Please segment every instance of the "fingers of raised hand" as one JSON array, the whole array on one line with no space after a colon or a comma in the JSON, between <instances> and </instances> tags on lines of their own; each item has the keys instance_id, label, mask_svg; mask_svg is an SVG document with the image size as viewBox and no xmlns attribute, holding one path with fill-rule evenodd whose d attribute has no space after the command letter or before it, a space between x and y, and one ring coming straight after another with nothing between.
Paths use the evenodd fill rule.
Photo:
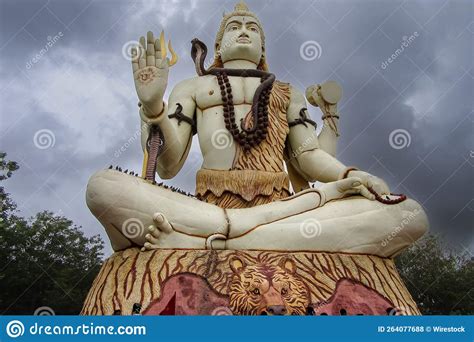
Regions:
<instances>
[{"instance_id":1,"label":"fingers of raised hand","mask_svg":"<svg viewBox=\"0 0 474 342\"><path fill-rule=\"evenodd\" d=\"M158 39L156 39L154 43L155 55L155 65L158 67L161 63L162 58L161 53L161 47L160 40Z\"/></svg>"},{"instance_id":2,"label":"fingers of raised hand","mask_svg":"<svg viewBox=\"0 0 474 342\"><path fill-rule=\"evenodd\" d=\"M161 46L160 40L158 39L156 39L155 44L155 64L157 68L163 69L167 69L169 66L169 58L162 59Z\"/></svg>"},{"instance_id":3,"label":"fingers of raised hand","mask_svg":"<svg viewBox=\"0 0 474 342\"><path fill-rule=\"evenodd\" d=\"M170 61L169 58L162 58L162 47L161 40L155 38L153 32L148 31L146 37L142 36L139 38L139 42L138 46L132 48L132 67L134 72L147 66L151 66L168 70Z\"/></svg>"},{"instance_id":4,"label":"fingers of raised hand","mask_svg":"<svg viewBox=\"0 0 474 342\"><path fill-rule=\"evenodd\" d=\"M155 48L154 44L155 40L152 32L148 30L147 37L146 56L146 65L149 66L155 66Z\"/></svg>"},{"instance_id":5,"label":"fingers of raised hand","mask_svg":"<svg viewBox=\"0 0 474 342\"><path fill-rule=\"evenodd\" d=\"M138 46L133 46L131 50L131 57L132 67L134 74L139 68L139 60L138 62L139 56L138 54L139 48Z\"/></svg>"},{"instance_id":6,"label":"fingers of raised hand","mask_svg":"<svg viewBox=\"0 0 474 342\"><path fill-rule=\"evenodd\" d=\"M146 41L144 36L141 36L139 40L140 45L139 43L138 59L139 67L140 69L146 67L147 63L146 65Z\"/></svg>"}]
</instances>

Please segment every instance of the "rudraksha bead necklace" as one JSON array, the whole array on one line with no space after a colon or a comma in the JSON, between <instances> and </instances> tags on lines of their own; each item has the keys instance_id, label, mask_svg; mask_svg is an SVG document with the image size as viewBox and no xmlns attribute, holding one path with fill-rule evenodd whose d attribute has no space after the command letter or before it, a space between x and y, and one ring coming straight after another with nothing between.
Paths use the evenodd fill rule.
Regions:
<instances>
[{"instance_id":1,"label":"rudraksha bead necklace","mask_svg":"<svg viewBox=\"0 0 474 342\"><path fill-rule=\"evenodd\" d=\"M197 39L193 39L191 52L198 75L216 75L221 93L221 98L223 102L223 112L225 127L229 131L236 142L247 152L253 147L257 146L267 136L269 120L268 113L268 106L272 87L276 77L272 74L262 70L252 69L240 69L218 68L206 69L204 66L204 61L207 54L207 48L205 44ZM260 78L261 83L257 88L254 95L251 108L252 116L251 127L247 128L245 124L245 118L241 118L240 129L236 122L232 91L231 85L228 76L247 77L256 77Z\"/></svg>"},{"instance_id":2,"label":"rudraksha bead necklace","mask_svg":"<svg viewBox=\"0 0 474 342\"><path fill-rule=\"evenodd\" d=\"M221 97L223 104L223 112L225 127L232 135L235 141L247 152L253 147L257 145L266 138L268 127L268 106L271 89L271 86L268 88L262 91L258 100L257 117L257 122L252 122L252 128L248 129L245 125L245 119L242 117L240 124L240 131L236 122L235 115L235 111L233 101L232 88L226 72L224 71L216 73L217 80L221 91ZM261 82L263 82L265 78L261 78Z\"/></svg>"}]
</instances>

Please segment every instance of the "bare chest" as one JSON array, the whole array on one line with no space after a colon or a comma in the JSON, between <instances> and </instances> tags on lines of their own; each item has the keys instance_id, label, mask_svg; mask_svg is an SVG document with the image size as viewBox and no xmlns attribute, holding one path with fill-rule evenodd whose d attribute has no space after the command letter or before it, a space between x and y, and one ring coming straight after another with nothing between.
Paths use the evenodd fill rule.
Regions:
<instances>
[{"instance_id":1,"label":"bare chest","mask_svg":"<svg viewBox=\"0 0 474 342\"><path fill-rule=\"evenodd\" d=\"M222 99L221 90L218 84L216 77L212 76L206 76L198 79L198 86L196 92L196 98L195 100L198 108L202 111L215 106L222 106L223 102ZM251 104L253 100L253 97L257 88L260 84L260 79L252 77L229 77L229 81L232 89L232 96L234 105Z\"/></svg>"}]
</instances>

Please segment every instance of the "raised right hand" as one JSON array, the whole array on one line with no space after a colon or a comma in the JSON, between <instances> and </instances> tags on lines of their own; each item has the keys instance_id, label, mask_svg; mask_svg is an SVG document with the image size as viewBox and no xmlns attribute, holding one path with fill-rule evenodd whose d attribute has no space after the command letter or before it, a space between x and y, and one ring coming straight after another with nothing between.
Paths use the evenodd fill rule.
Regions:
<instances>
[{"instance_id":1,"label":"raised right hand","mask_svg":"<svg viewBox=\"0 0 474 342\"><path fill-rule=\"evenodd\" d=\"M144 109L145 115L151 118L158 116L161 112L163 108L163 98L167 86L169 69L169 58L162 59L161 53L160 40L154 38L153 33L149 30L146 41L144 36L140 37L140 45L136 47L132 48L132 65L135 85L138 97Z\"/></svg>"}]
</instances>

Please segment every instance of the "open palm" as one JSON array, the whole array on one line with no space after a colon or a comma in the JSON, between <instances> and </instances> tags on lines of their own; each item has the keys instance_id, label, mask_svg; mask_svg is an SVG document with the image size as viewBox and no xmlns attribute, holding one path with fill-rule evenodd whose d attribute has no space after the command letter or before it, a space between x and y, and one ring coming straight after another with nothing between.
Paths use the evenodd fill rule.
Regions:
<instances>
[{"instance_id":1,"label":"open palm","mask_svg":"<svg viewBox=\"0 0 474 342\"><path fill-rule=\"evenodd\" d=\"M132 49L132 65L135 85L138 97L145 109L148 116L157 116L161 110L162 106L163 97L167 86L169 69L169 62L168 58L162 58L160 39L155 39L152 32L148 31L146 41L144 36L140 37L140 44Z\"/></svg>"}]
</instances>

